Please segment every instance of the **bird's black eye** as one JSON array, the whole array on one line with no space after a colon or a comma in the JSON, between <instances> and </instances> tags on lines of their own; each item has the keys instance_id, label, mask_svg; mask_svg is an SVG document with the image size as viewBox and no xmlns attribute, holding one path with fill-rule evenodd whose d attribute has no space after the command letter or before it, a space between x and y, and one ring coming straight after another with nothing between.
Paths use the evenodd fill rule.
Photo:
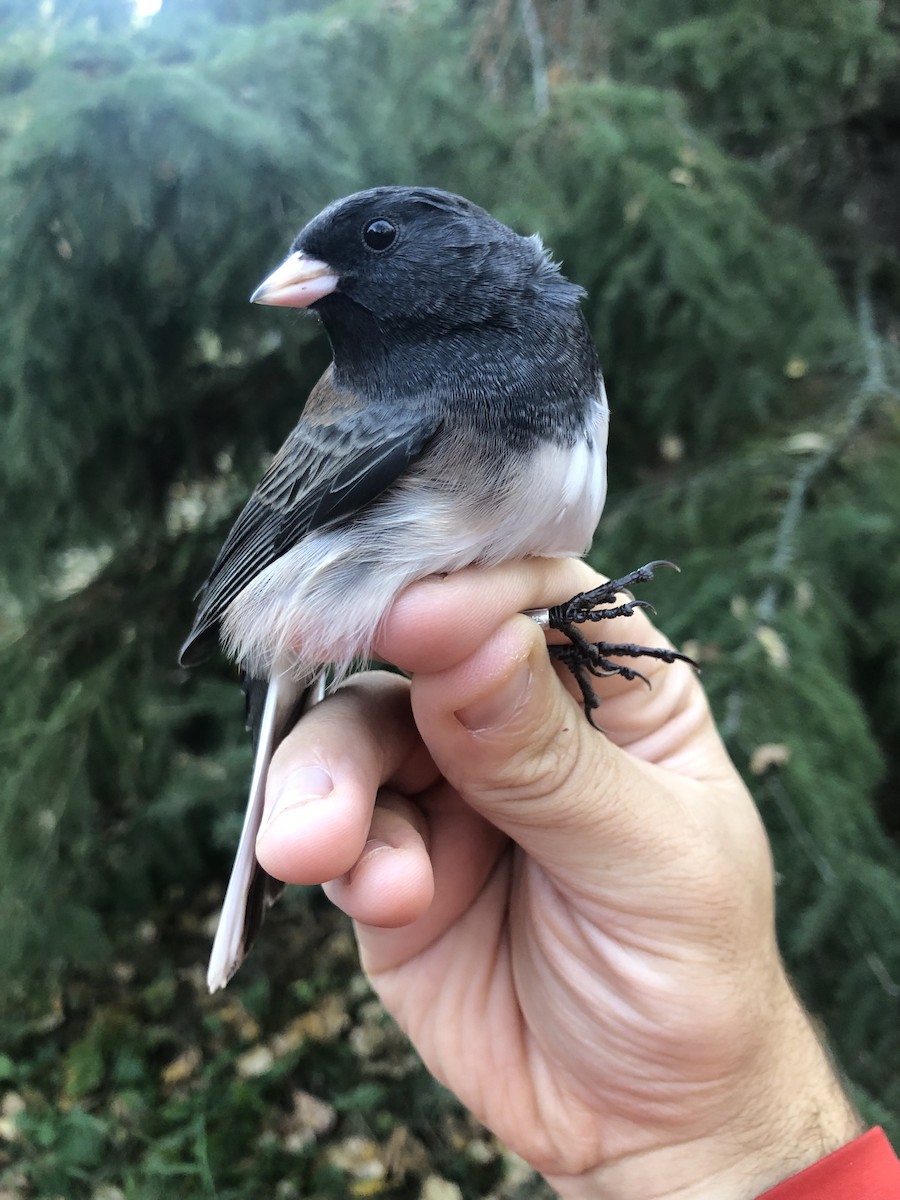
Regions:
<instances>
[{"instance_id":1,"label":"bird's black eye","mask_svg":"<svg viewBox=\"0 0 900 1200\"><path fill-rule=\"evenodd\" d=\"M363 240L369 248L375 251L382 251L388 248L394 241L397 235L397 230L394 224L384 218L378 218L367 223L363 230Z\"/></svg>"}]
</instances>

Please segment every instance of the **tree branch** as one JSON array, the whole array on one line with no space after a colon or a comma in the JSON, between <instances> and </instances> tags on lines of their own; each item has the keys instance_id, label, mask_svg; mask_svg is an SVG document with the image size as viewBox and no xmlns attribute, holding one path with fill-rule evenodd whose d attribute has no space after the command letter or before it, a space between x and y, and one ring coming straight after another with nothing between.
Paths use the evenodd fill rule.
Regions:
<instances>
[{"instance_id":1,"label":"tree branch","mask_svg":"<svg viewBox=\"0 0 900 1200\"><path fill-rule=\"evenodd\" d=\"M520 9L524 33L529 46L535 109L538 116L545 116L549 109L549 92L545 44L538 20L533 0L520 0Z\"/></svg>"},{"instance_id":2,"label":"tree branch","mask_svg":"<svg viewBox=\"0 0 900 1200\"><path fill-rule=\"evenodd\" d=\"M888 387L882 344L875 329L870 295L867 283L860 274L857 286L857 322L866 363L866 374L859 388L854 389L839 427L821 450L802 465L793 479L777 533L769 567L770 580L755 606L756 627L771 624L775 617L785 576L794 559L796 534L813 484L822 473L840 454L852 438L874 401L893 389Z\"/></svg>"}]
</instances>

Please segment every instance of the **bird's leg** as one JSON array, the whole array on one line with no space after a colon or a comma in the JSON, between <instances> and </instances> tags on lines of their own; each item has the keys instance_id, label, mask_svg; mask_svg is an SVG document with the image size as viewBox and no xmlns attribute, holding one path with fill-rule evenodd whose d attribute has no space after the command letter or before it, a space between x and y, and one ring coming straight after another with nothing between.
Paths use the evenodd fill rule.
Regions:
<instances>
[{"instance_id":1,"label":"bird's leg","mask_svg":"<svg viewBox=\"0 0 900 1200\"><path fill-rule=\"evenodd\" d=\"M697 667L691 658L672 649L659 647L646 647L631 643L590 642L578 627L584 623L629 616L638 608L654 609L649 602L632 598L630 587L653 579L655 569L661 566L678 567L662 559L647 564L619 579L609 581L590 591L577 595L567 602L532 614L544 627L558 630L568 638L568 644L549 646L551 657L565 665L572 673L580 689L586 718L594 725L592 714L599 704L589 677L620 676L627 680L640 679L650 687L649 680L636 668L612 660L618 658L652 658L668 663L683 661ZM617 598L622 592L630 597L626 602L615 604Z\"/></svg>"}]
</instances>

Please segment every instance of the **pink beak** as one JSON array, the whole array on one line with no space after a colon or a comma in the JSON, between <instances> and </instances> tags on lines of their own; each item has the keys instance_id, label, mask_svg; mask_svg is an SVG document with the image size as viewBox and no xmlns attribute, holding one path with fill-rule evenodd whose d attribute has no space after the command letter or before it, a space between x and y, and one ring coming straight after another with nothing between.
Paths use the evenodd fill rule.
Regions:
<instances>
[{"instance_id":1,"label":"pink beak","mask_svg":"<svg viewBox=\"0 0 900 1200\"><path fill-rule=\"evenodd\" d=\"M297 252L292 254L263 281L251 296L251 302L277 306L306 307L336 290L339 277L329 265Z\"/></svg>"}]
</instances>

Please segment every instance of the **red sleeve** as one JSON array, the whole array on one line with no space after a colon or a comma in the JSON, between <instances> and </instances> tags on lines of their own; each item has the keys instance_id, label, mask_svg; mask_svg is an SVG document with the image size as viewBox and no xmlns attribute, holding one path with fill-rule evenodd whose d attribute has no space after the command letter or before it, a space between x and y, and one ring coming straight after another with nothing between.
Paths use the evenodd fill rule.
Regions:
<instances>
[{"instance_id":1,"label":"red sleeve","mask_svg":"<svg viewBox=\"0 0 900 1200\"><path fill-rule=\"evenodd\" d=\"M900 1163L881 1128L875 1128L763 1194L758 1200L900 1200Z\"/></svg>"}]
</instances>

